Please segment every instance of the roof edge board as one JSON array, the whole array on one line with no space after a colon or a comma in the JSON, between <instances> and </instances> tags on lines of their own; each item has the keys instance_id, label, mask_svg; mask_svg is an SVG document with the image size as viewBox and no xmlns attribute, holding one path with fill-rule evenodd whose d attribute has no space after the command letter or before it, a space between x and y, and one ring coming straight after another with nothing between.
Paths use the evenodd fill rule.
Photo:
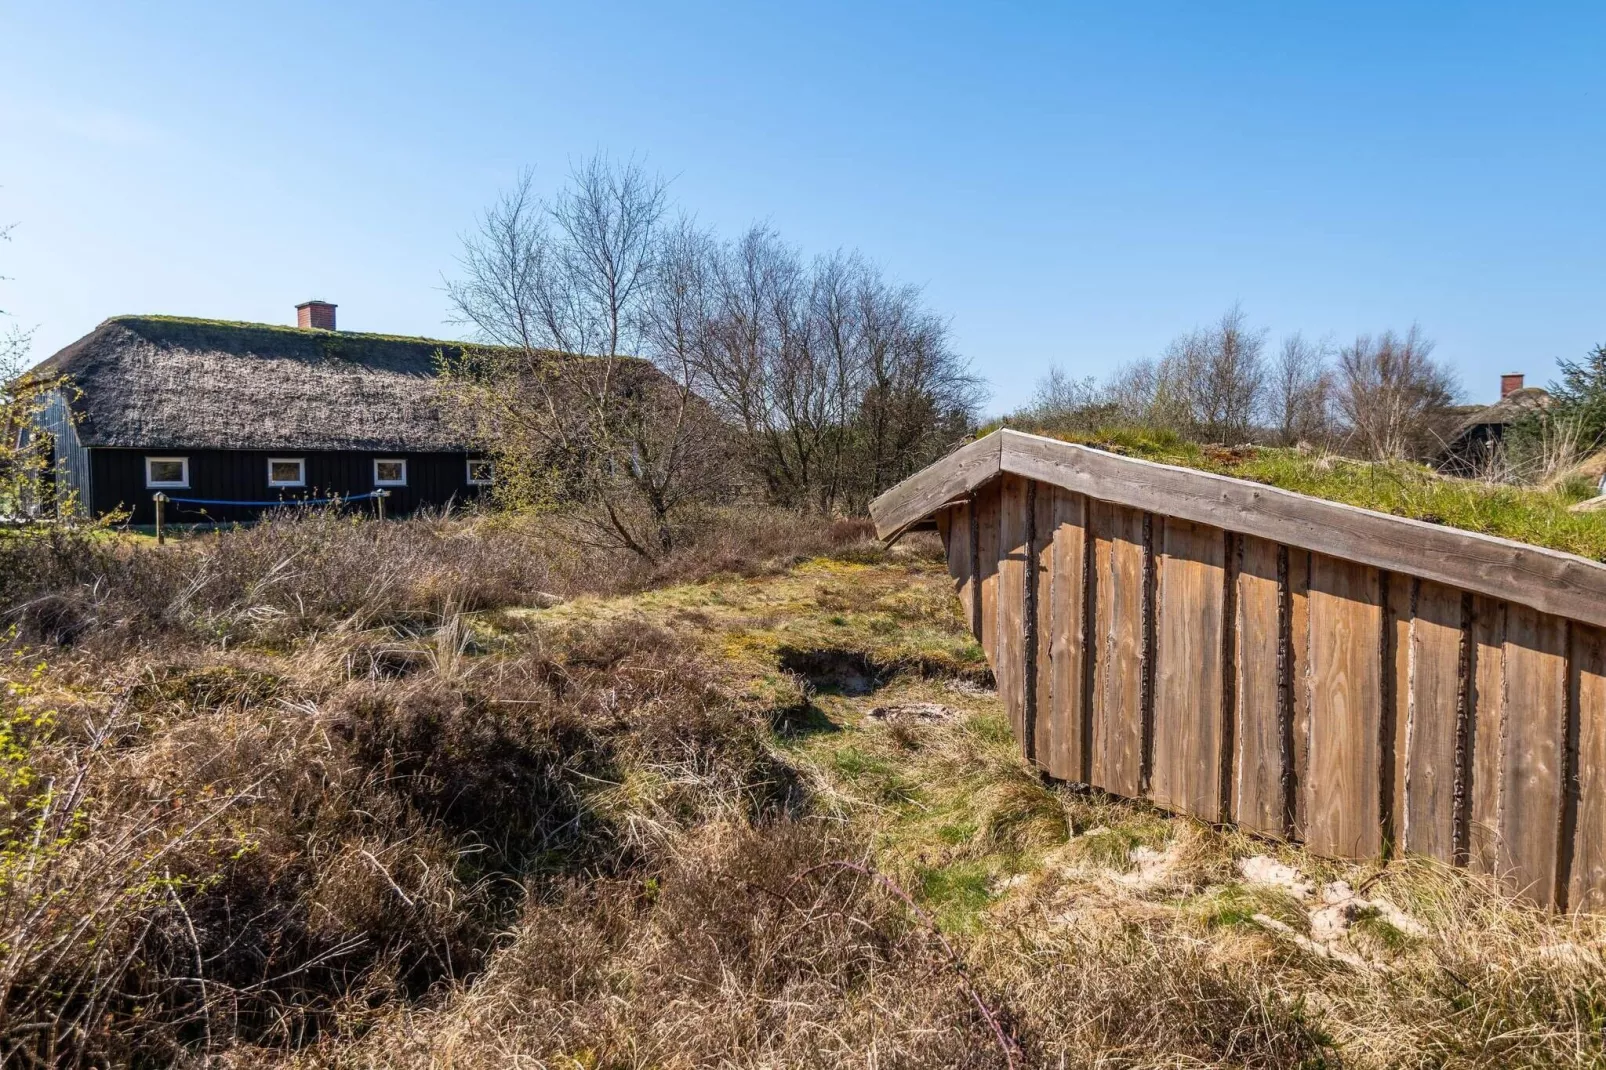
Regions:
<instances>
[{"instance_id":1,"label":"roof edge board","mask_svg":"<svg viewBox=\"0 0 1606 1070\"><path fill-rule=\"evenodd\" d=\"M955 498L969 493L1000 474L1004 440L1001 432L994 432L961 447L889 489L870 503L870 511L879 539L890 540L899 535L911 525L939 510Z\"/></svg>"},{"instance_id":2,"label":"roof edge board","mask_svg":"<svg viewBox=\"0 0 1606 1070\"><path fill-rule=\"evenodd\" d=\"M1006 429L993 433L1001 438L1000 470L1146 511L1209 525L1511 601L1595 625L1606 626L1606 566L1583 557L1522 542L1375 511L1218 474L1130 457Z\"/></svg>"}]
</instances>

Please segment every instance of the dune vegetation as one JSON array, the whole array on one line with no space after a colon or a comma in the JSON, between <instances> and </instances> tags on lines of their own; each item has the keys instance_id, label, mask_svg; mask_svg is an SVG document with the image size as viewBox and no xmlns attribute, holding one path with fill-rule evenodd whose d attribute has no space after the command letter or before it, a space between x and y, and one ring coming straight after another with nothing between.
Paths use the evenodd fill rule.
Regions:
<instances>
[{"instance_id":1,"label":"dune vegetation","mask_svg":"<svg viewBox=\"0 0 1606 1070\"><path fill-rule=\"evenodd\" d=\"M749 509L723 514L658 563L586 549L559 520L437 516L384 524L317 513L168 543L69 529L0 541L6 636L0 762L0 1064L15 1065L718 1067L1569 1066L1606 1059L1606 935L1597 919L1553 916L1506 899L1486 881L1414 860L1343 866L1276 844L1042 780L1018 758L981 652L966 632L935 544L923 535L883 548L860 523Z\"/></svg>"}]
</instances>

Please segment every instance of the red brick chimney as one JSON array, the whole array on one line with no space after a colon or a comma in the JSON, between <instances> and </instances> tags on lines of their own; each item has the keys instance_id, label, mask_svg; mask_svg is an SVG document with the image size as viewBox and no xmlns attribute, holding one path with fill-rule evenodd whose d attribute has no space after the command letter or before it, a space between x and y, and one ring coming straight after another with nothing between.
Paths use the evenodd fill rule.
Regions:
<instances>
[{"instance_id":1,"label":"red brick chimney","mask_svg":"<svg viewBox=\"0 0 1606 1070\"><path fill-rule=\"evenodd\" d=\"M319 329L332 331L336 329L336 304L314 299L297 305L297 326L302 329ZM1517 376L1517 380L1520 387L1521 377Z\"/></svg>"},{"instance_id":2,"label":"red brick chimney","mask_svg":"<svg viewBox=\"0 0 1606 1070\"><path fill-rule=\"evenodd\" d=\"M1501 382L1500 391L1502 399L1524 388L1524 375L1520 372L1501 375ZM333 306L329 306L329 327L333 330Z\"/></svg>"}]
</instances>

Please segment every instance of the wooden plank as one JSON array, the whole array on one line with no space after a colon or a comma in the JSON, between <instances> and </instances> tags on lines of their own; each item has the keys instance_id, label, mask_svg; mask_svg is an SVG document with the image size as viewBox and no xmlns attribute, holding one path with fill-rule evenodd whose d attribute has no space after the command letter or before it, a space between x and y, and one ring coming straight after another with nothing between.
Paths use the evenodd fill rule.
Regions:
<instances>
[{"instance_id":1,"label":"wooden plank","mask_svg":"<svg viewBox=\"0 0 1606 1070\"><path fill-rule=\"evenodd\" d=\"M1578 731L1575 832L1573 836L1568 901L1569 909L1587 912L1606 912L1606 632L1582 624L1572 628L1571 689Z\"/></svg>"},{"instance_id":2,"label":"wooden plank","mask_svg":"<svg viewBox=\"0 0 1606 1070\"><path fill-rule=\"evenodd\" d=\"M1160 546L1151 797L1159 807L1213 821L1221 820L1223 716L1223 645L1225 577L1224 534L1221 529L1165 518Z\"/></svg>"},{"instance_id":3,"label":"wooden plank","mask_svg":"<svg viewBox=\"0 0 1606 1070\"><path fill-rule=\"evenodd\" d=\"M1027 522L1027 548L1025 574L1024 648L1025 662L1023 676L1025 699L1025 726L1024 749L1029 760L1041 768L1038 753L1041 689L1047 656L1044 631L1049 610L1045 593L1043 559L1047 551L1043 531L1048 527L1054 487L1029 480L1026 500Z\"/></svg>"},{"instance_id":4,"label":"wooden plank","mask_svg":"<svg viewBox=\"0 0 1606 1070\"><path fill-rule=\"evenodd\" d=\"M1008 712L1017 743L1024 753L1026 747L1025 700L1025 598L1028 546L1027 481L1018 476L1005 475L1000 482L999 507L999 540L996 654L994 668L1000 698Z\"/></svg>"},{"instance_id":5,"label":"wooden plank","mask_svg":"<svg viewBox=\"0 0 1606 1070\"><path fill-rule=\"evenodd\" d=\"M1500 538L1363 509L1228 477L1140 460L1006 429L1001 431L1001 469L1125 505L1259 537L1509 600L1596 625L1606 625L1606 565L1573 555Z\"/></svg>"},{"instance_id":6,"label":"wooden plank","mask_svg":"<svg viewBox=\"0 0 1606 1070\"><path fill-rule=\"evenodd\" d=\"M945 535L947 566L954 583L955 592L961 603L966 622L979 642L980 637L973 624L977 617L974 611L978 588L971 573L972 559L970 506L962 503L938 514L949 517Z\"/></svg>"},{"instance_id":7,"label":"wooden plank","mask_svg":"<svg viewBox=\"0 0 1606 1070\"><path fill-rule=\"evenodd\" d=\"M1002 438L993 434L963 446L880 495L869 505L879 538L890 538L947 503L978 488L998 475Z\"/></svg>"},{"instance_id":8,"label":"wooden plank","mask_svg":"<svg viewBox=\"0 0 1606 1070\"><path fill-rule=\"evenodd\" d=\"M1052 630L1054 498L1062 490L1046 484L1034 484L1031 499L1033 510L1031 525L1033 539L1028 582L1035 582L1032 607L1036 618L1028 644L1030 648L1031 678L1028 682L1033 706L1032 723L1034 732L1032 755L1039 768L1046 773L1053 747L1051 656Z\"/></svg>"},{"instance_id":9,"label":"wooden plank","mask_svg":"<svg viewBox=\"0 0 1606 1070\"><path fill-rule=\"evenodd\" d=\"M1310 668L1309 590L1312 554L1305 550L1290 547L1286 598L1290 619L1284 653L1283 679L1291 694L1287 700L1293 719L1285 744L1292 757L1291 783L1285 786L1285 803L1291 799L1290 834L1293 839L1304 841L1308 825L1308 786L1310 763L1310 715L1312 682Z\"/></svg>"},{"instance_id":10,"label":"wooden plank","mask_svg":"<svg viewBox=\"0 0 1606 1070\"><path fill-rule=\"evenodd\" d=\"M1498 813L1500 789L1501 745L1506 711L1505 640L1508 602L1477 595L1473 601L1473 689L1469 722L1469 748L1471 752L1466 793L1468 816L1468 867L1477 872L1492 874L1497 871Z\"/></svg>"},{"instance_id":11,"label":"wooden plank","mask_svg":"<svg viewBox=\"0 0 1606 1070\"><path fill-rule=\"evenodd\" d=\"M1508 609L1505 650L1505 679L1508 713L1502 742L1496 871L1514 893L1547 906L1555 901L1559 830L1563 801L1563 752L1566 711L1566 671L1567 621L1514 604Z\"/></svg>"},{"instance_id":12,"label":"wooden plank","mask_svg":"<svg viewBox=\"0 0 1606 1070\"><path fill-rule=\"evenodd\" d=\"M981 607L981 630L980 641L997 678L998 593L1000 514L999 483L996 481L978 489L974 501L977 517L975 558L979 580L979 599Z\"/></svg>"},{"instance_id":13,"label":"wooden plank","mask_svg":"<svg viewBox=\"0 0 1606 1070\"><path fill-rule=\"evenodd\" d=\"M1255 832L1280 836L1286 833L1283 790L1284 700L1281 672L1283 632L1280 568L1281 549L1277 544L1253 537L1241 538L1236 583L1234 672L1236 710L1234 775L1236 784L1233 820Z\"/></svg>"},{"instance_id":14,"label":"wooden plank","mask_svg":"<svg viewBox=\"0 0 1606 1070\"><path fill-rule=\"evenodd\" d=\"M1311 565L1309 596L1310 718L1310 767L1307 786L1307 845L1316 853L1351 858L1374 857L1381 851L1381 733L1383 726L1381 666L1383 614L1380 600L1379 573L1374 568L1314 553Z\"/></svg>"},{"instance_id":15,"label":"wooden plank","mask_svg":"<svg viewBox=\"0 0 1606 1070\"><path fill-rule=\"evenodd\" d=\"M1413 602L1420 580L1407 575L1384 573L1380 576L1385 599L1384 636L1387 649L1383 653L1381 680L1384 711L1381 740L1381 818L1385 851L1395 855L1400 849L1400 825L1403 813L1409 719L1410 635Z\"/></svg>"},{"instance_id":16,"label":"wooden plank","mask_svg":"<svg viewBox=\"0 0 1606 1070\"><path fill-rule=\"evenodd\" d=\"M1141 788L1142 732L1144 557L1142 512L1094 500L1088 504L1094 542L1095 646L1092 727L1092 785L1117 794L1137 798Z\"/></svg>"},{"instance_id":17,"label":"wooden plank","mask_svg":"<svg viewBox=\"0 0 1606 1070\"><path fill-rule=\"evenodd\" d=\"M1039 670L1038 715L1038 761L1049 775L1065 781L1083 781L1086 745L1083 733L1085 532L1085 497L1045 485L1039 493L1039 540L1042 545L1039 570L1039 609L1043 616Z\"/></svg>"},{"instance_id":18,"label":"wooden plank","mask_svg":"<svg viewBox=\"0 0 1606 1070\"><path fill-rule=\"evenodd\" d=\"M1454 861L1456 844L1455 807L1458 771L1457 738L1463 687L1463 592L1424 580L1415 586L1405 640L1406 676L1396 684L1405 697L1402 801L1398 819L1399 842L1403 849L1448 863Z\"/></svg>"}]
</instances>

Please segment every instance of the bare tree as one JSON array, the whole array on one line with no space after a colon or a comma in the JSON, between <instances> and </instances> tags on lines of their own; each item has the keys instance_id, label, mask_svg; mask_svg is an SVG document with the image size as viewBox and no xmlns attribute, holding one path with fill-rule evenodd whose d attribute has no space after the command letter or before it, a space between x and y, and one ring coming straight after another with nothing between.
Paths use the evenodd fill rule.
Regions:
<instances>
[{"instance_id":1,"label":"bare tree","mask_svg":"<svg viewBox=\"0 0 1606 1070\"><path fill-rule=\"evenodd\" d=\"M1176 374L1176 362L1166 360L1141 359L1121 366L1113 374L1103 389L1105 398L1119 416L1119 422L1143 427L1191 430L1194 421L1183 384Z\"/></svg>"},{"instance_id":2,"label":"bare tree","mask_svg":"<svg viewBox=\"0 0 1606 1070\"><path fill-rule=\"evenodd\" d=\"M1290 446L1303 441L1314 442L1327 440L1331 422L1330 413L1333 385L1328 344L1324 342L1311 342L1298 331L1283 340L1274 364L1270 371L1267 395L1268 421L1280 444Z\"/></svg>"},{"instance_id":3,"label":"bare tree","mask_svg":"<svg viewBox=\"0 0 1606 1070\"><path fill-rule=\"evenodd\" d=\"M758 225L731 242L710 250L709 269L715 288L715 301L708 327L707 342L698 353L698 387L741 432L749 465L762 480L770 499L796 504L809 487L818 444L814 422L799 416L808 410L811 382L797 367L804 287L803 270L796 253L767 228Z\"/></svg>"},{"instance_id":4,"label":"bare tree","mask_svg":"<svg viewBox=\"0 0 1606 1070\"><path fill-rule=\"evenodd\" d=\"M1059 365L1052 365L1042 378L1037 381L1029 410L1051 419L1078 413L1098 405L1103 395L1096 377L1074 378Z\"/></svg>"},{"instance_id":5,"label":"bare tree","mask_svg":"<svg viewBox=\"0 0 1606 1070\"><path fill-rule=\"evenodd\" d=\"M1217 441L1244 441L1254 433L1266 399L1267 371L1263 354L1265 331L1250 328L1241 307L1234 305L1213 326L1197 329L1174 338L1158 360L1141 360L1121 367L1102 390L1102 401L1125 422L1156 428L1167 428L1193 438Z\"/></svg>"},{"instance_id":6,"label":"bare tree","mask_svg":"<svg viewBox=\"0 0 1606 1070\"><path fill-rule=\"evenodd\" d=\"M1168 378L1178 384L1188 408L1195 435L1215 441L1244 441L1252 434L1262 404L1266 378L1263 356L1265 332L1250 329L1240 305L1229 308L1215 325L1175 339L1163 358Z\"/></svg>"},{"instance_id":7,"label":"bare tree","mask_svg":"<svg viewBox=\"0 0 1606 1070\"><path fill-rule=\"evenodd\" d=\"M738 464L777 503L826 511L864 509L870 498L941 455L968 432L980 400L980 383L950 345L946 324L922 305L918 290L894 284L857 254L839 253L808 262L766 226L756 226L725 243L687 221L668 219L664 186L634 165L598 159L576 169L566 190L549 205L533 196L528 175L487 213L465 243L461 278L447 287L458 316L489 344L447 370L455 409L507 466L500 494L522 502L583 502L607 537L640 553L659 554L674 541L675 517L728 492ZM629 353L647 357L661 373L654 378Z\"/></svg>"},{"instance_id":8,"label":"bare tree","mask_svg":"<svg viewBox=\"0 0 1606 1070\"><path fill-rule=\"evenodd\" d=\"M1005 418L1006 423L1022 425L1038 431L1088 433L1123 422L1123 416L1113 398L1113 392L1092 376L1076 379L1058 365L1052 365L1036 383L1032 399L1025 408Z\"/></svg>"},{"instance_id":9,"label":"bare tree","mask_svg":"<svg viewBox=\"0 0 1606 1070\"><path fill-rule=\"evenodd\" d=\"M855 254L833 254L808 264L768 228L759 226L715 250L711 272L717 283L717 305L698 365L698 387L742 433L751 470L773 502L825 511L861 511L873 496L943 454L967 432L979 400L979 383L949 344L946 325L921 305L918 290L889 283L877 269Z\"/></svg>"},{"instance_id":10,"label":"bare tree","mask_svg":"<svg viewBox=\"0 0 1606 1070\"><path fill-rule=\"evenodd\" d=\"M863 266L857 275L858 328L864 338L863 387L857 414L849 414L856 479L850 489L849 506L861 512L872 498L941 456L966 434L982 397L980 382L950 344L946 323L922 305L917 288L888 284L876 270Z\"/></svg>"},{"instance_id":11,"label":"bare tree","mask_svg":"<svg viewBox=\"0 0 1606 1070\"><path fill-rule=\"evenodd\" d=\"M1402 336L1388 330L1375 337L1362 335L1339 351L1335 404L1350 431L1356 447L1376 460L1415 457L1430 447L1447 408L1454 402L1458 386L1451 372L1431 357L1434 346L1415 324Z\"/></svg>"},{"instance_id":12,"label":"bare tree","mask_svg":"<svg viewBox=\"0 0 1606 1070\"><path fill-rule=\"evenodd\" d=\"M574 169L564 190L549 204L535 197L528 173L483 216L477 231L465 238L460 277L446 287L458 321L472 326L487 345L448 365L443 381L451 409L501 464L500 492L523 503L562 501L578 505L603 538L650 558L673 548L676 524L690 506L709 500L720 488L710 469L718 452L720 425L692 390L692 354L702 342L706 281L698 274L700 250L688 226L666 227L667 185L633 161L617 163L599 155ZM642 357L659 357L658 369Z\"/></svg>"}]
</instances>

